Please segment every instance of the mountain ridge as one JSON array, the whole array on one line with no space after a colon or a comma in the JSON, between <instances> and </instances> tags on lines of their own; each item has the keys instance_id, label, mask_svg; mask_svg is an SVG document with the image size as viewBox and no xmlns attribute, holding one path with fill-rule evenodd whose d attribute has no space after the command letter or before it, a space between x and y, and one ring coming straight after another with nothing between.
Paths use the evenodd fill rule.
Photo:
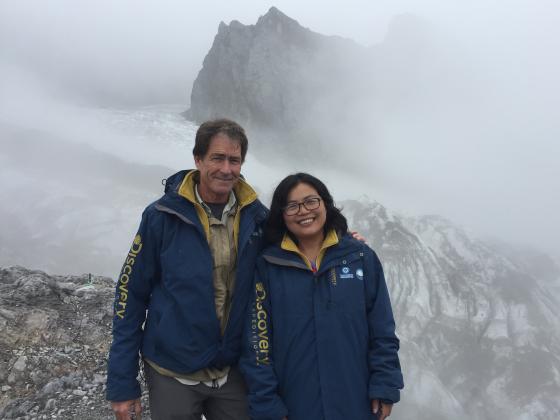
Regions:
<instances>
[{"instance_id":1,"label":"mountain ridge","mask_svg":"<svg viewBox=\"0 0 560 420\"><path fill-rule=\"evenodd\" d=\"M510 418L553 418L560 413L560 406L553 398L560 390L560 362L555 355L560 353L560 320L558 309L560 302L555 291L560 283L560 269L557 264L548 274L549 278L537 277L530 270L531 264L511 259L505 251L492 247L468 234L442 217L432 216L416 218L399 216L376 202L362 203L355 201L343 202L345 212L353 227L371 241L371 245L379 254L384 265L403 348L403 367L417 373L407 381L417 384L426 381L425 375L429 375L436 394L450 393L460 405L465 416L486 419L496 418L492 414ZM405 406L405 410L412 416L415 408ZM542 258L542 254L536 253L525 258ZM473 394L477 399L477 405L470 404Z\"/></svg>"}]
</instances>

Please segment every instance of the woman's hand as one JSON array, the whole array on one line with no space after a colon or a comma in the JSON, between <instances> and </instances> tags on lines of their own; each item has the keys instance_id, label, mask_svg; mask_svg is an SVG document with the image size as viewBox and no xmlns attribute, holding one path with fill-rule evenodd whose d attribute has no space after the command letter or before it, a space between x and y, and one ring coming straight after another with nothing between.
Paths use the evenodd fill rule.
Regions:
<instances>
[{"instance_id":1,"label":"woman's hand","mask_svg":"<svg viewBox=\"0 0 560 420\"><path fill-rule=\"evenodd\" d=\"M372 410L373 414L376 414L379 420L383 420L390 416L392 409L392 404L388 404L381 401L377 399L373 399L372 402Z\"/></svg>"}]
</instances>

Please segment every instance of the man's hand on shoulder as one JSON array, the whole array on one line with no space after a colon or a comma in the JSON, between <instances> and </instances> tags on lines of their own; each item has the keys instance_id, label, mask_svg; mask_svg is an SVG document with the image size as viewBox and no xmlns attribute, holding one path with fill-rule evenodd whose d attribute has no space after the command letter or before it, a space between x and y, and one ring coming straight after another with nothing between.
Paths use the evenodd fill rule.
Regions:
<instances>
[{"instance_id":1,"label":"man's hand on shoulder","mask_svg":"<svg viewBox=\"0 0 560 420\"><path fill-rule=\"evenodd\" d=\"M117 420L125 420L140 419L142 410L140 397L139 399L119 402L111 402L111 407L114 413Z\"/></svg>"},{"instance_id":2,"label":"man's hand on shoulder","mask_svg":"<svg viewBox=\"0 0 560 420\"><path fill-rule=\"evenodd\" d=\"M360 232L354 231L352 231L350 232L353 238L362 242L366 243L366 238L359 233Z\"/></svg>"}]
</instances>

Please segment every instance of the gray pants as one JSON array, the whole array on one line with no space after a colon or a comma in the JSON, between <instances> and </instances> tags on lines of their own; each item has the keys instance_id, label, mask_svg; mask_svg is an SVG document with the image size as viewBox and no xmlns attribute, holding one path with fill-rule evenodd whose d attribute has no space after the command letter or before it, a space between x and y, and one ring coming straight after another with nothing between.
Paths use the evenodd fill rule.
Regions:
<instances>
[{"instance_id":1,"label":"gray pants","mask_svg":"<svg viewBox=\"0 0 560 420\"><path fill-rule=\"evenodd\" d=\"M149 401L152 420L200 420L203 414L209 420L249 420L248 412L247 389L243 378L236 366L230 369L227 382L220 388L212 388L203 384L193 385L185 385L173 378L161 375L145 362L144 367L149 394Z\"/></svg>"}]
</instances>

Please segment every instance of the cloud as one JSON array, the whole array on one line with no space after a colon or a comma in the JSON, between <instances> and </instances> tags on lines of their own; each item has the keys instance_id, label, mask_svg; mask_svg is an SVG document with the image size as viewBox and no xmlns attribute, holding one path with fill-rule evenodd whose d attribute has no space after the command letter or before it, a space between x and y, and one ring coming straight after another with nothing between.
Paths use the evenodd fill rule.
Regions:
<instances>
[{"instance_id":1,"label":"cloud","mask_svg":"<svg viewBox=\"0 0 560 420\"><path fill-rule=\"evenodd\" d=\"M367 46L381 44L395 15L408 12L424 20L436 35L436 41L451 51L444 62L433 62L426 69L438 78L440 90L421 90L425 83L418 84L417 96L408 103L393 108L383 103L383 112L376 115L373 171L362 174L350 190L363 190L390 205L405 211L441 213L480 231L543 247L560 256L557 240L560 230L556 215L560 212L559 168L555 160L560 132L558 110L560 62L559 4L550 0L534 2L528 0L455 2L428 1L382 1L350 0L342 4L282 0L273 5L305 26L320 33L350 37ZM65 119L54 120L65 113L52 111L52 106L65 106L63 102L88 103L98 106L131 106L170 102L189 105L190 89L221 22L235 19L251 25L273 4L244 0L233 4L212 0L204 3L187 1L86 1L54 0L47 2L24 0L0 3L0 68L2 88L1 117L8 122L36 126L45 124L80 133L79 113L68 112ZM391 83L405 85L416 69L412 68ZM59 98L58 105L38 99L36 91ZM348 156L348 166L354 165Z\"/></svg>"}]
</instances>

